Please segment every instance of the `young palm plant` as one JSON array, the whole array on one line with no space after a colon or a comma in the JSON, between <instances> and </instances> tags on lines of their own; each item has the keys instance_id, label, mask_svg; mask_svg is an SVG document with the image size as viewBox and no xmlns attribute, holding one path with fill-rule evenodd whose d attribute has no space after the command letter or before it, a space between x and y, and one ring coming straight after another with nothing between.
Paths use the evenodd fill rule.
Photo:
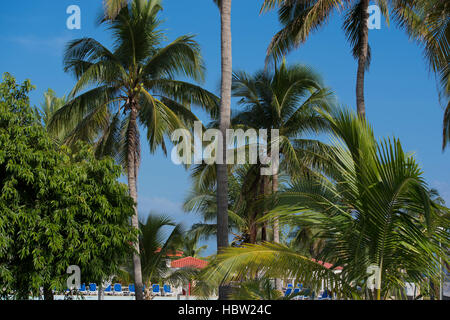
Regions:
<instances>
[{"instance_id":1,"label":"young palm plant","mask_svg":"<svg viewBox=\"0 0 450 320\"><path fill-rule=\"evenodd\" d=\"M189 232L183 237L182 242L182 246L183 256L186 257L196 257L194 258L200 257L200 255L203 251L207 249L208 245L199 246L198 244L201 237L201 233L199 232L193 231L195 232Z\"/></svg>"},{"instance_id":2,"label":"young palm plant","mask_svg":"<svg viewBox=\"0 0 450 320\"><path fill-rule=\"evenodd\" d=\"M150 288L152 283L169 283L176 286L185 284L191 278L196 274L195 270L187 269L182 269L175 271L170 270L168 262L175 257L177 252L183 245L184 233L181 224L177 224L169 218L152 212L145 221L139 222L140 233L140 254L142 269L143 280L147 288ZM133 264L131 260L130 263L123 268L120 276L122 280L129 281L133 281Z\"/></svg>"},{"instance_id":3,"label":"young palm plant","mask_svg":"<svg viewBox=\"0 0 450 320\"><path fill-rule=\"evenodd\" d=\"M444 248L449 244L448 221L439 215L440 208L433 202L419 166L412 155L405 154L398 140L376 141L370 128L364 120L348 112L340 111L332 115L323 113L333 131L333 145L330 154L330 165L328 178L313 177L299 180L280 197L279 207L273 211L274 215L303 227L313 227L324 241L324 247L318 255L317 260L313 260L292 248L276 244L248 245L238 248L231 248L221 255L210 266L210 270L205 272L205 278L215 281L227 281L244 277L283 277L296 278L314 290L320 288L322 282L340 297L388 299L392 296L402 297L406 282L416 283L425 291L429 279L439 279L439 258L444 262L449 261ZM334 264L330 270L318 261L319 259ZM342 267L342 271L338 274L337 267ZM373 274L369 270L380 270Z\"/></svg>"},{"instance_id":4,"label":"young palm plant","mask_svg":"<svg viewBox=\"0 0 450 320\"><path fill-rule=\"evenodd\" d=\"M128 184L131 197L137 202L137 179L140 160L140 142L139 125L145 128L151 152L155 151L159 145L166 152L165 136L169 132L197 119L190 109L191 104L198 105L211 110L218 108L218 99L212 94L198 86L187 82L175 80L175 76L180 75L198 81L203 80L204 68L199 46L191 36L182 36L165 46L161 46L166 37L160 28L159 12L162 8L160 0L135 0L121 9L114 20L102 18L102 22L112 31L114 42L112 51L91 37L72 41L68 44L64 59L65 70L75 75L77 82L70 95L68 103L55 113L50 124L50 129L59 132L74 127L67 141L68 145L78 140L85 140L95 145L98 156L110 155L115 157L123 166L128 178ZM135 262L136 299L142 299L142 280L139 253L139 244L135 243ZM135 205L135 214L132 220L133 227L138 228L138 213Z\"/></svg>"}]
</instances>

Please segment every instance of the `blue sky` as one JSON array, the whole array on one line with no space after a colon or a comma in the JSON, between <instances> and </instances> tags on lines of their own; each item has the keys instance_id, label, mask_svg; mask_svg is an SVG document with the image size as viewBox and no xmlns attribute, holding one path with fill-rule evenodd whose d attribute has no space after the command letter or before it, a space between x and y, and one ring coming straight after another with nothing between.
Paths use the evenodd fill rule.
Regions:
<instances>
[{"instance_id":1,"label":"blue sky","mask_svg":"<svg viewBox=\"0 0 450 320\"><path fill-rule=\"evenodd\" d=\"M369 39L372 49L372 63L366 77L366 101L367 117L373 126L377 137L392 136L399 137L405 150L415 153L425 173L428 183L439 190L446 200L450 202L450 151L443 153L441 149L442 116L443 110L439 103L434 77L428 71L420 48L393 24L389 27L382 21L381 30L370 30ZM47 88L52 88L61 96L68 93L74 84L74 79L63 72L62 59L65 43L70 40L82 37L93 37L106 44L110 43L109 33L94 23L101 8L101 0L24 0L5 2L0 13L0 72L11 72L20 82L28 77L37 88L31 95L32 105L39 105ZM311 36L308 42L287 56L288 63L305 63L321 74L327 86L335 92L340 104L355 109L355 92L356 64L341 27L342 21L341 16L335 15L325 27ZM183 34L194 34L201 46L207 69L207 75L204 87L216 93L220 80L220 27L219 12L210 0L164 0L163 26L170 41ZM189 187L189 174L181 167L173 164L159 152L151 156L147 147L143 142L142 157L138 187L139 195L139 211L143 218L152 210L172 216L188 225L199 220L195 215L182 213L181 205ZM253 72L263 67L266 49L271 37L280 29L275 13L259 15L260 0L234 0L232 10L233 56L233 68ZM75 4L81 8L81 30L70 30L66 29L67 7ZM209 254L215 250L214 242L210 242Z\"/></svg>"}]
</instances>

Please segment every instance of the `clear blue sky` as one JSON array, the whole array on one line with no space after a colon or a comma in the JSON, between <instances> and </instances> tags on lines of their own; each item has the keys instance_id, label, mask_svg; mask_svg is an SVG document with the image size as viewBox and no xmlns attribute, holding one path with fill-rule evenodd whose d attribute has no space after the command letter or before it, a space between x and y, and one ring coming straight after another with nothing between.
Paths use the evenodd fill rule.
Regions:
<instances>
[{"instance_id":1,"label":"clear blue sky","mask_svg":"<svg viewBox=\"0 0 450 320\"><path fill-rule=\"evenodd\" d=\"M446 200L450 203L450 150L445 153L441 152L442 109L439 103L434 77L428 72L421 49L393 24L388 28L383 20L381 30L370 30L369 39L372 49L372 63L366 78L366 100L367 116L374 128L377 136L396 136L401 140L405 150L415 153L424 171L429 184L438 189ZM83 37L93 37L106 44L110 43L110 35L94 23L101 8L101 0L24 0L4 2L0 14L0 72L11 72L20 82L28 77L37 88L30 97L33 105L40 105L44 90L52 88L61 96L68 93L74 84L74 79L63 72L62 57L65 43L72 39ZM305 63L321 73L327 85L334 91L342 105L355 109L355 90L356 64L341 27L342 19L336 14L325 28L311 36L308 42L287 57L288 63ZM201 46L207 69L206 88L217 93L220 77L220 37L219 12L210 0L164 0L162 16L169 40L184 34L195 34ZM188 225L199 220L195 215L186 215L180 208L189 187L189 174L181 167L176 166L160 152L151 156L147 146L143 144L139 183L139 212L144 217L152 210L167 214ZM259 15L260 0L234 0L232 9L233 59L234 68L253 72L263 67L266 48L271 38L279 28L275 13ZM70 30L66 29L67 7L73 4L80 6L82 21L81 30ZM213 242L207 253L211 253L215 250Z\"/></svg>"}]
</instances>

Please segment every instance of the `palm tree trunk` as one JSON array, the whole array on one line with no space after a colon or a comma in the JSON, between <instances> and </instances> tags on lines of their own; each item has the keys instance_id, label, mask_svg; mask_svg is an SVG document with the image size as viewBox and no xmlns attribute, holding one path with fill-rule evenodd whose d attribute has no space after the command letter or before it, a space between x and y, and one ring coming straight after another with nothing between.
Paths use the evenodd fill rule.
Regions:
<instances>
[{"instance_id":1,"label":"palm tree trunk","mask_svg":"<svg viewBox=\"0 0 450 320\"><path fill-rule=\"evenodd\" d=\"M269 181L268 176L261 176L261 195L265 196L266 192L267 192L268 186ZM267 222L264 222L262 227L261 230L261 241L267 241ZM267 213L265 202L263 202L262 205L262 216L266 215Z\"/></svg>"},{"instance_id":2,"label":"palm tree trunk","mask_svg":"<svg viewBox=\"0 0 450 320\"><path fill-rule=\"evenodd\" d=\"M279 222L278 218L274 218L274 224L273 229L274 235L273 237L274 243L280 243L280 239ZM274 169L276 170L273 176L272 177L272 193L275 194L278 192L278 168ZM282 288L281 279L276 278L278 279L275 279L275 286L276 290L282 291Z\"/></svg>"},{"instance_id":3,"label":"palm tree trunk","mask_svg":"<svg viewBox=\"0 0 450 320\"><path fill-rule=\"evenodd\" d=\"M221 84L220 128L224 140L223 147L223 159L222 164L217 164L217 244L217 250L219 254L222 249L228 247L228 176L226 160L226 152L227 146L226 135L226 131L230 126L231 91L232 79L232 58L231 35L231 0L222 0L220 8L221 20L221 63L222 67ZM227 287L221 286L219 289L219 300L226 300L229 291Z\"/></svg>"},{"instance_id":4,"label":"palm tree trunk","mask_svg":"<svg viewBox=\"0 0 450 320\"><path fill-rule=\"evenodd\" d=\"M368 21L369 15L368 10L369 4L369 0L362 0L362 11L360 35L361 42L361 46L359 49L358 65L357 74L356 91L357 113L361 118L365 118L365 107L364 88L365 72L367 64L368 54Z\"/></svg>"},{"instance_id":5,"label":"palm tree trunk","mask_svg":"<svg viewBox=\"0 0 450 320\"><path fill-rule=\"evenodd\" d=\"M104 296L103 287L102 283L100 283L98 289L98 300L104 300Z\"/></svg>"},{"instance_id":6,"label":"palm tree trunk","mask_svg":"<svg viewBox=\"0 0 450 320\"><path fill-rule=\"evenodd\" d=\"M44 300L49 301L53 301L54 299L54 297L52 289L50 285L44 285L43 290Z\"/></svg>"},{"instance_id":7,"label":"palm tree trunk","mask_svg":"<svg viewBox=\"0 0 450 320\"><path fill-rule=\"evenodd\" d=\"M139 228L139 223L137 207L137 174L139 165L138 152L138 141L137 114L137 110L135 104L131 102L129 127L127 132L128 138L128 186L130 195L134 201L134 214L132 218L132 226L137 229ZM135 294L136 300L144 300L142 289L143 289L142 280L142 273L140 256L139 251L139 238L134 244L135 251L133 254L134 275L135 287Z\"/></svg>"},{"instance_id":8,"label":"palm tree trunk","mask_svg":"<svg viewBox=\"0 0 450 320\"><path fill-rule=\"evenodd\" d=\"M275 218L274 221L274 225L273 227L274 233L273 237L274 243L280 243L280 239L279 224L278 218ZM278 173L275 173L272 178L272 193L275 194L277 193L278 189Z\"/></svg>"}]
</instances>

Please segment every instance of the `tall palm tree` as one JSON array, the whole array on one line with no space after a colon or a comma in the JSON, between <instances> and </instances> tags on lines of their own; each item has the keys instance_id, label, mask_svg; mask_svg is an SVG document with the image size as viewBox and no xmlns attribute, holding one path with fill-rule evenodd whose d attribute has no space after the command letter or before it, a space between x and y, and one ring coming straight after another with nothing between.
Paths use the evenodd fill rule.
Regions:
<instances>
[{"instance_id":1,"label":"tall palm tree","mask_svg":"<svg viewBox=\"0 0 450 320\"><path fill-rule=\"evenodd\" d=\"M369 66L371 57L368 36L369 0L265 0L260 11L267 11L279 7L278 13L279 19L283 27L272 39L267 52L268 58L278 59L294 48L305 42L311 33L317 30L327 22L334 12L345 13L343 28L353 50L353 55L358 62L356 86L356 98L357 112L361 117L365 117L364 83L365 73ZM375 0L388 24L390 14L398 24L408 30L414 26L414 13L416 1L400 0Z\"/></svg>"},{"instance_id":2,"label":"tall palm tree","mask_svg":"<svg viewBox=\"0 0 450 320\"><path fill-rule=\"evenodd\" d=\"M221 92L220 115L220 123L219 128L225 140L227 136L225 131L230 127L231 107L231 94L232 72L232 45L231 22L231 0L213 0L220 7L221 25ZM218 252L229 246L228 239L228 175L226 161L226 155L227 143L223 143L223 155L222 164L217 164L217 248ZM227 288L219 287L219 300L224 300L228 294Z\"/></svg>"},{"instance_id":3,"label":"tall palm tree","mask_svg":"<svg viewBox=\"0 0 450 320\"><path fill-rule=\"evenodd\" d=\"M284 59L282 65L273 71L265 70L251 76L243 72L236 72L233 81L233 96L240 99L238 103L246 109L238 113L232 120L233 125L241 125L247 128L272 130L279 129L279 152L282 157L281 166L293 177L306 170L310 169L311 162L317 160L316 152L305 153L306 149L317 151L324 148L323 144L316 140L305 138L307 134L313 133L317 134L326 130L326 121L316 112L315 108L328 110L330 103L330 92L322 86L320 77L307 67L299 65L288 66ZM279 189L278 168L274 168L274 172L272 176L272 191L275 195ZM273 237L275 243L280 243L280 231L278 219L274 218ZM277 289L281 290L281 283L277 278L276 283ZM272 139L268 133L269 141ZM302 152L302 158L298 158Z\"/></svg>"},{"instance_id":4,"label":"tall palm tree","mask_svg":"<svg viewBox=\"0 0 450 320\"><path fill-rule=\"evenodd\" d=\"M267 129L270 142L270 130L275 129L279 130L279 151L282 158L280 163L281 167L293 178L302 172L310 171L311 166L320 162L320 150L324 151L325 145L317 140L306 138L307 134L317 134L327 130L326 121L315 109L318 108L329 111L331 94L328 89L323 88L322 82L319 76L306 66L298 65L287 66L285 59L282 65L273 71L267 70L258 72L253 76L249 75L244 72L235 72L233 80L233 96L239 99L238 103L245 109L237 114L232 119L233 124L255 129ZM272 177L272 189L275 194L279 187L277 167ZM275 222L274 231L274 242L279 243L279 230Z\"/></svg>"},{"instance_id":5,"label":"tall palm tree","mask_svg":"<svg viewBox=\"0 0 450 320\"><path fill-rule=\"evenodd\" d=\"M447 1L432 0L419 2L419 20L418 24L421 28L414 28L411 33L413 38L418 39L420 43L424 46L424 52L429 64L431 71L435 73L440 83L440 96L445 107L443 126L443 150L447 146L450 135L450 69L449 65L450 61L450 22L450 5Z\"/></svg>"},{"instance_id":6,"label":"tall palm tree","mask_svg":"<svg viewBox=\"0 0 450 320\"><path fill-rule=\"evenodd\" d=\"M205 278L214 280L223 277L228 280L245 275L252 277L263 274L267 277L288 276L306 283L315 291L325 281L327 287L342 297L353 298L386 298L392 296L401 297L406 282L412 282L427 287L428 278L439 278L439 258L448 261L444 247L448 245L450 237L446 230L450 221L440 218L436 205L430 198L429 190L423 178L421 170L413 156L404 153L398 140L376 141L370 128L365 121L350 113L340 111L332 115L324 113L333 131L333 148L330 154L330 174L328 179L316 177L299 180L280 199L279 215L301 226L312 226L319 230L326 246L319 255L320 260L332 263L333 267L329 269L316 260L312 260L291 248L277 244L249 245L239 248L230 248L213 263ZM374 275L379 286L372 292L369 280L372 276L367 269L374 266L381 271ZM333 272L340 266L344 267L340 273Z\"/></svg>"},{"instance_id":7,"label":"tall palm tree","mask_svg":"<svg viewBox=\"0 0 450 320\"><path fill-rule=\"evenodd\" d=\"M187 82L174 80L175 75L179 75L199 81L203 80L204 68L199 46L192 36L181 36L166 46L160 46L165 37L159 27L161 23L158 16L161 8L161 0L134 0L120 11L113 21L105 18L101 21L112 31L114 42L112 51L91 37L72 41L68 44L64 59L65 70L75 75L77 82L70 95L70 101L55 113L50 124L51 129L58 132L76 123L67 142L72 143L78 140L85 140L95 145L98 156L110 155L116 157L117 161L122 164L127 175L130 194L135 201L135 214L132 219L132 225L138 229L137 194L137 179L140 160L140 143L139 124L146 129L151 152L155 151L159 145L166 152L165 136L169 132L197 119L190 109L191 104L211 109L218 109L218 99L212 94L198 86ZM136 299L142 299L142 278L139 254L139 244L135 242L134 275L136 286Z\"/></svg>"}]
</instances>

